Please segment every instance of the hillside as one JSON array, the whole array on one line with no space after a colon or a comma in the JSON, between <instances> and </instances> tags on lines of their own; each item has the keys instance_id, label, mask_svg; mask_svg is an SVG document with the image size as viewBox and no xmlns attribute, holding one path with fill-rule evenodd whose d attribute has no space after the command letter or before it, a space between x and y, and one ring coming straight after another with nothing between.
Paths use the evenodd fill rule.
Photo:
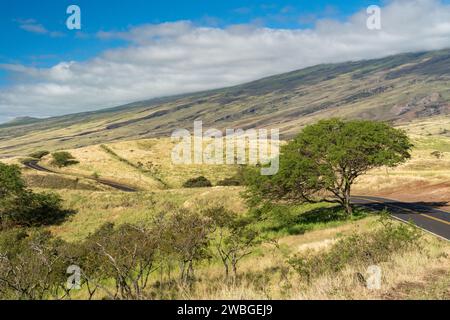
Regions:
<instances>
[{"instance_id":1,"label":"hillside","mask_svg":"<svg viewBox=\"0 0 450 320\"><path fill-rule=\"evenodd\" d=\"M361 118L393 121L399 123L437 115L450 114L450 49L432 52L404 54L373 60L321 65L270 77L234 87L211 91L140 102L105 110L37 120L0 125L0 157L23 155L38 149L47 149L51 150L75 148L116 141L167 136L176 128L192 128L194 119L202 119L205 127L224 128L245 128L273 127L280 128L284 138L292 136L304 125L318 119L334 116L349 118Z\"/></svg>"}]
</instances>

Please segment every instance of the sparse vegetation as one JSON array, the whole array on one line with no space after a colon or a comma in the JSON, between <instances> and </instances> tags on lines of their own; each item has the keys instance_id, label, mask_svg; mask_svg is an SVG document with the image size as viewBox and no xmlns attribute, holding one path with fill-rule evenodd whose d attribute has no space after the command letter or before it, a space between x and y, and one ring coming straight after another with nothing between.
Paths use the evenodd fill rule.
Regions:
<instances>
[{"instance_id":1,"label":"sparse vegetation","mask_svg":"<svg viewBox=\"0 0 450 320\"><path fill-rule=\"evenodd\" d=\"M147 174L160 183L164 189L168 187L167 183L162 180L159 166L155 164L150 161L145 165L139 161L135 164L127 159L120 156L110 148L103 144L99 147L107 153L117 160L124 163L129 166L135 169L144 174ZM130 150L130 152L134 152L134 150Z\"/></svg>"},{"instance_id":2,"label":"sparse vegetation","mask_svg":"<svg viewBox=\"0 0 450 320\"><path fill-rule=\"evenodd\" d=\"M13 229L0 233L0 294L1 298L42 299L67 299L72 298L98 299L209 298L239 297L247 299L256 298L298 298L300 294L319 297L325 292L331 296L348 295L361 298L361 294L379 294L374 291L364 291L364 286L358 285L366 267L371 264L390 267L383 270L402 272L403 268L409 268L408 274L416 275L425 271L434 257L441 256L436 268L445 264L449 256L442 255L445 248L435 240L422 243L419 231L412 227L388 220L383 220L383 226L372 231L369 223L354 225L314 232L310 235L320 243L331 235L336 236L341 235L340 240L323 248L323 252L313 251L309 246L304 249L287 250L286 241L292 243L292 239L281 239L272 250L266 243L261 246L261 238L253 232L248 233L252 227L252 221L219 207L211 207L200 214L167 207L165 213L156 216L148 226L128 224L119 225L106 224L80 242L66 242L53 237L50 233L38 230ZM67 266L76 264L81 268L81 291L67 289ZM422 259L412 269L408 259ZM385 279L392 285L396 283L388 271ZM227 281L228 269L233 273L232 281ZM17 269L30 270L26 273L10 272ZM222 272L215 271L222 264Z\"/></svg>"},{"instance_id":3,"label":"sparse vegetation","mask_svg":"<svg viewBox=\"0 0 450 320\"><path fill-rule=\"evenodd\" d=\"M313 277L319 277L325 274L333 275L340 271L349 265L356 265L365 268L371 265L377 265L390 259L394 254L403 253L414 246L418 245L421 234L415 227L403 224L399 225L395 224L387 217L388 213L385 213L386 216L382 218L383 227L373 232L353 234L340 240L324 253L320 253L309 251L291 257L288 262L305 281L310 282Z\"/></svg>"}]
</instances>

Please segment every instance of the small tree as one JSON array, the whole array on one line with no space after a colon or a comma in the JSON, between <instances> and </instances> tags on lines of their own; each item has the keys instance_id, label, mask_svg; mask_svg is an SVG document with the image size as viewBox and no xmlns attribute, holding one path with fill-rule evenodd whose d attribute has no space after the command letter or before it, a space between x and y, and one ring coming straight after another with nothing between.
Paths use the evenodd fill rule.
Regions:
<instances>
[{"instance_id":1,"label":"small tree","mask_svg":"<svg viewBox=\"0 0 450 320\"><path fill-rule=\"evenodd\" d=\"M252 253L257 245L261 243L261 239L258 232L253 227L253 221L252 217L246 216L240 216L221 207L207 209L204 214L211 218L215 227L215 236L212 241L212 245L215 249L224 267L225 272L225 276L228 280L231 268L233 276L234 283L237 278L237 267L239 262L244 258Z\"/></svg>"},{"instance_id":2,"label":"small tree","mask_svg":"<svg viewBox=\"0 0 450 320\"><path fill-rule=\"evenodd\" d=\"M56 152L52 154L53 160L52 159L52 164L60 168L79 163L75 158L73 155L68 152L62 151L64 152Z\"/></svg>"},{"instance_id":3,"label":"small tree","mask_svg":"<svg viewBox=\"0 0 450 320\"><path fill-rule=\"evenodd\" d=\"M328 119L306 127L295 139L282 148L279 171L276 175L268 177L259 176L255 172L248 175L249 195L252 200L260 200L264 198L272 200L280 200L298 202L324 202L339 203L349 215L353 214L350 200L351 188L356 179L371 169L384 166L393 167L410 158L410 149L412 145L405 133L384 123L364 120L345 121L338 119Z\"/></svg>"},{"instance_id":4,"label":"small tree","mask_svg":"<svg viewBox=\"0 0 450 320\"><path fill-rule=\"evenodd\" d=\"M156 270L155 266L156 262L156 253L158 246L156 239L153 235L155 231L129 224L120 225L116 230L113 224L109 223L103 226L96 232L88 238L86 243L88 250L94 254L93 258L88 259L87 262L97 261L93 264L98 266L101 271L100 275L106 278L112 278L115 283L116 293L107 292L112 298L129 299L142 299L146 298L144 291L148 284L149 276ZM92 274L99 274L90 267Z\"/></svg>"},{"instance_id":5,"label":"small tree","mask_svg":"<svg viewBox=\"0 0 450 320\"><path fill-rule=\"evenodd\" d=\"M194 278L194 263L208 257L208 247L212 231L212 227L211 219L201 214L184 209L179 209L165 218L163 240L167 254L175 256L179 263L180 267L180 278L183 283L191 282Z\"/></svg>"},{"instance_id":6,"label":"small tree","mask_svg":"<svg viewBox=\"0 0 450 320\"><path fill-rule=\"evenodd\" d=\"M67 267L63 262L58 255L58 248L62 243L60 240L54 239L48 231L37 231L30 234L22 230L15 229L2 232L0 239L0 296L4 299L37 300L48 299L63 299L67 297L70 291L65 286L67 277L66 272Z\"/></svg>"}]
</instances>

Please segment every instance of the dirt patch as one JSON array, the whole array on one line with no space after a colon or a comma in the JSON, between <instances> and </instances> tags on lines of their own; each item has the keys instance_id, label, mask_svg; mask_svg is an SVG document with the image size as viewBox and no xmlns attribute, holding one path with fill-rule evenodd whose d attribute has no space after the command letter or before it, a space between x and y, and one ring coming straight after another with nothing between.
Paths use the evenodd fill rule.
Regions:
<instances>
[{"instance_id":1,"label":"dirt patch","mask_svg":"<svg viewBox=\"0 0 450 320\"><path fill-rule=\"evenodd\" d=\"M370 192L370 195L394 199L399 201L421 203L421 204L450 212L450 182L445 182L436 184L428 183L424 181L415 181L397 188L374 192Z\"/></svg>"},{"instance_id":2,"label":"dirt patch","mask_svg":"<svg viewBox=\"0 0 450 320\"><path fill-rule=\"evenodd\" d=\"M450 300L450 271L445 269L438 269L433 271L423 279L419 281L410 282L410 281L400 283L382 296L382 299L393 300L418 299L437 299Z\"/></svg>"}]
</instances>

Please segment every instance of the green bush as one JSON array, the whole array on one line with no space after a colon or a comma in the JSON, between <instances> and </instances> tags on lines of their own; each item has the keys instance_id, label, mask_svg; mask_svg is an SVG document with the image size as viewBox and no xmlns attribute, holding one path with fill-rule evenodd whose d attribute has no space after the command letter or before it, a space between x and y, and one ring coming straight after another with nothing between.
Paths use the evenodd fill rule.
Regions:
<instances>
[{"instance_id":1,"label":"green bush","mask_svg":"<svg viewBox=\"0 0 450 320\"><path fill-rule=\"evenodd\" d=\"M26 188L25 184L22 179L20 170L17 166L11 165L0 164L0 230L18 226L36 226L47 225L57 223L62 221L72 212L64 209L62 205L62 200L57 194L43 193L35 193Z\"/></svg>"},{"instance_id":2,"label":"green bush","mask_svg":"<svg viewBox=\"0 0 450 320\"><path fill-rule=\"evenodd\" d=\"M420 237L420 233L417 228L404 224L395 225L390 222L383 221L384 227L374 232L357 234L346 237L340 240L332 246L330 250L325 253L318 254L312 251L307 252L293 256L287 261L291 266L304 280L309 281L313 278L325 274L333 274L338 272L348 265L366 266L388 261L395 253L402 253L406 251L417 244Z\"/></svg>"},{"instance_id":3,"label":"green bush","mask_svg":"<svg viewBox=\"0 0 450 320\"><path fill-rule=\"evenodd\" d=\"M68 152L62 151L64 152L56 152L52 154L53 159L52 161L52 165L54 165L60 168L65 167L79 163L75 158L73 155Z\"/></svg>"},{"instance_id":4,"label":"green bush","mask_svg":"<svg viewBox=\"0 0 450 320\"><path fill-rule=\"evenodd\" d=\"M48 225L57 224L65 220L73 211L63 209L62 200L58 195L50 193L34 193L28 189L16 196L4 198L0 203L0 222L3 228L18 227L34 227Z\"/></svg>"},{"instance_id":5,"label":"green bush","mask_svg":"<svg viewBox=\"0 0 450 320\"><path fill-rule=\"evenodd\" d=\"M232 178L226 178L217 182L217 186L240 186L241 184L241 183L238 179Z\"/></svg>"},{"instance_id":6,"label":"green bush","mask_svg":"<svg viewBox=\"0 0 450 320\"><path fill-rule=\"evenodd\" d=\"M66 286L67 276L66 271L68 265L62 260L58 254L59 248L62 244L61 240L54 239L48 231L36 230L31 231L19 229L13 229L0 233L0 251L2 255L0 262L0 299L27 300L60 299L68 295Z\"/></svg>"},{"instance_id":7,"label":"green bush","mask_svg":"<svg viewBox=\"0 0 450 320\"><path fill-rule=\"evenodd\" d=\"M10 165L4 164L0 162L0 198L2 198L20 193L25 189L25 184L21 176L21 172L19 167L15 165Z\"/></svg>"},{"instance_id":8,"label":"green bush","mask_svg":"<svg viewBox=\"0 0 450 320\"><path fill-rule=\"evenodd\" d=\"M46 156L50 154L50 152L48 151L40 150L42 151L37 151L30 154L29 153L29 157L36 159L41 159Z\"/></svg>"},{"instance_id":9,"label":"green bush","mask_svg":"<svg viewBox=\"0 0 450 320\"><path fill-rule=\"evenodd\" d=\"M208 187L212 187L212 183L206 178L202 176L194 178L193 178L186 181L183 185L183 187L188 188L193 188Z\"/></svg>"}]
</instances>

